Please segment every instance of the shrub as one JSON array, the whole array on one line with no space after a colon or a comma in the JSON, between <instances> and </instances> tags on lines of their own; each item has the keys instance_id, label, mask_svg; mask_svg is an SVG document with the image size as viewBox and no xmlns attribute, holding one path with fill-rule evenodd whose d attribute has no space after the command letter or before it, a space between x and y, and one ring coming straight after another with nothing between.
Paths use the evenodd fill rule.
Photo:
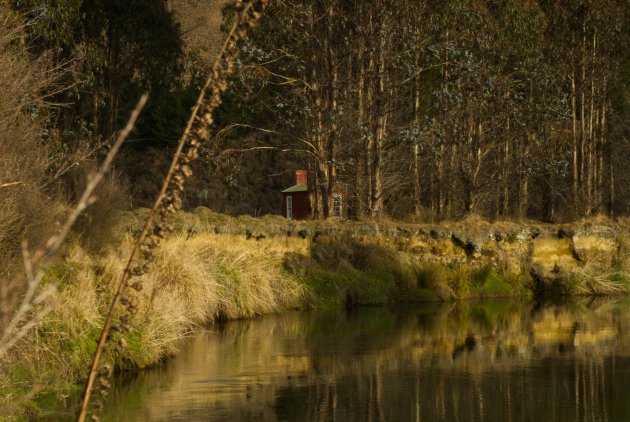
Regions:
<instances>
[{"instance_id":1,"label":"shrub","mask_svg":"<svg viewBox=\"0 0 630 422\"><path fill-rule=\"evenodd\" d=\"M63 206L49 198L48 170L52 153L51 148L42 142L43 127L39 122L46 116L46 109L41 93L55 83L55 72L47 72L45 59L31 59L22 45L22 30L6 6L2 6L0 12L0 279L11 279L20 263L20 241L26 238L31 245L39 243L49 236L64 211ZM13 312L17 298L22 290L23 285L13 284L7 293L2 296L0 307L0 333Z\"/></svg>"}]
</instances>

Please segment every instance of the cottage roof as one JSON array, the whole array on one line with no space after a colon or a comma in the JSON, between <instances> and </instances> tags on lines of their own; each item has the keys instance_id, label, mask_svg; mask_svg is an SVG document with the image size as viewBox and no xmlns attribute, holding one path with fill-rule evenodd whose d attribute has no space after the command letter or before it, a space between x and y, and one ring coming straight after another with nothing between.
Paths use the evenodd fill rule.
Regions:
<instances>
[{"instance_id":1,"label":"cottage roof","mask_svg":"<svg viewBox=\"0 0 630 422\"><path fill-rule=\"evenodd\" d=\"M286 193L303 192L307 192L308 188L307 183L301 183L286 189L282 191L282 193Z\"/></svg>"}]
</instances>

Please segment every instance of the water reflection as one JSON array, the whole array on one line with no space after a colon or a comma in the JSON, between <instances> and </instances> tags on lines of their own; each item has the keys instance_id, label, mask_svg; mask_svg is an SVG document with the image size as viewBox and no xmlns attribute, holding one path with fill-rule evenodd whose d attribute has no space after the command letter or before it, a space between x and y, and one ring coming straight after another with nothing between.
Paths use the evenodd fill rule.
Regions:
<instances>
[{"instance_id":1,"label":"water reflection","mask_svg":"<svg viewBox=\"0 0 630 422\"><path fill-rule=\"evenodd\" d=\"M561 305L534 306L530 304L504 301L434 305L404 309L362 309L349 313L343 311L284 314L247 321L232 322L191 339L180 356L162 368L144 372L131 381L120 381L109 402L108 420L142 421L181 420L220 421L278 420L285 421L434 421L489 421L570 420L607 421L630 420L630 402L626 397L630 382L630 301L593 299Z\"/></svg>"}]
</instances>

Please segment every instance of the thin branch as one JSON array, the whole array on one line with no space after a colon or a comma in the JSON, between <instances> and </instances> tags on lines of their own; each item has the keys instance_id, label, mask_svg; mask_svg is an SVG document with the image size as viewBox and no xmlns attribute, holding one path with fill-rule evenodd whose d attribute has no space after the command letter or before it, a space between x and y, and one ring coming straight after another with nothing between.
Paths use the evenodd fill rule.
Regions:
<instances>
[{"instance_id":1,"label":"thin branch","mask_svg":"<svg viewBox=\"0 0 630 422\"><path fill-rule=\"evenodd\" d=\"M246 128L251 129L265 133L277 134L280 135L280 132L274 130L262 128L246 124L240 123L231 123L216 133L215 138L219 140L228 135L229 132L235 129L240 128Z\"/></svg>"},{"instance_id":2,"label":"thin branch","mask_svg":"<svg viewBox=\"0 0 630 422\"><path fill-rule=\"evenodd\" d=\"M257 69L261 70L270 75L278 78L284 80L283 82L273 84L279 86L291 84L298 82L300 82L310 88L310 85L306 82L290 76L285 76L278 73L274 72L267 68L263 65L257 64L253 64L249 65L245 65L244 68L249 69Z\"/></svg>"},{"instance_id":3,"label":"thin branch","mask_svg":"<svg viewBox=\"0 0 630 422\"><path fill-rule=\"evenodd\" d=\"M276 147L266 146L258 146L260 147L255 147L236 149L228 149L224 150L213 158L216 160L224 156L224 155L228 155L234 153L239 153L257 151L272 150L282 152L287 152L292 150L290 149L280 149Z\"/></svg>"},{"instance_id":4,"label":"thin branch","mask_svg":"<svg viewBox=\"0 0 630 422\"><path fill-rule=\"evenodd\" d=\"M20 185L24 183L21 181L17 181L15 182L1 183L0 186L0 188L10 187L11 186Z\"/></svg>"},{"instance_id":5,"label":"thin branch","mask_svg":"<svg viewBox=\"0 0 630 422\"><path fill-rule=\"evenodd\" d=\"M211 73L200 92L184 131L179 141L161 189L149 214L143 228L132 249L124 269L116 285L114 297L111 302L87 376L79 411L77 415L77 422L83 422L87 416L91 398L93 393L102 355L114 324L114 318L132 277L138 277L145 273L154 258L154 250L161 242L168 231L172 230L172 226L167 221L168 215L179 210L182 205L181 197L186 181L192 174L189 163L199 156L199 148L202 142L208 139L209 133L208 128L213 122L212 114L221 102L221 95L228 87L227 78L233 73L235 60L238 53L238 41L257 23L269 0L253 0L248 2L236 1L238 16L215 62ZM127 316L132 317L137 310L138 296L133 296L133 300L126 303ZM126 344L124 338L119 337L117 346L124 348ZM100 387L106 389L110 383L99 380ZM131 287L135 289L136 284L142 287L139 279ZM137 259L142 250L143 256Z\"/></svg>"}]
</instances>

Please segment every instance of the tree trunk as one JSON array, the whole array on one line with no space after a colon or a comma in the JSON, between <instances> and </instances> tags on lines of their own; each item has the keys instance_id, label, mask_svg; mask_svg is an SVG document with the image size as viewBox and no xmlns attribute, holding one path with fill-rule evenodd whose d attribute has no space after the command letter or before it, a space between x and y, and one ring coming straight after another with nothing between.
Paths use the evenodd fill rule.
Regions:
<instances>
[{"instance_id":1,"label":"tree trunk","mask_svg":"<svg viewBox=\"0 0 630 422\"><path fill-rule=\"evenodd\" d=\"M417 139L414 139L413 146L413 180L414 202L414 210L416 216L420 216L422 208L421 201L421 182L420 159L420 147ZM415 81L413 111L413 130L419 131L420 113L420 100L421 96L420 87L420 81L418 76Z\"/></svg>"},{"instance_id":2,"label":"tree trunk","mask_svg":"<svg viewBox=\"0 0 630 422\"><path fill-rule=\"evenodd\" d=\"M365 171L366 169L365 179L367 183L366 190L366 203L367 209L371 217L373 214L373 194L374 184L373 163L375 154L374 145L374 130L371 122L366 124L366 148ZM375 102L374 81L375 62L373 54L368 54L368 63L367 74L371 77L366 86L366 94L365 98L368 115L372 119L374 119L375 109L374 100ZM368 15L368 25L367 35L371 38L374 33L373 12L369 8Z\"/></svg>"},{"instance_id":3,"label":"tree trunk","mask_svg":"<svg viewBox=\"0 0 630 422\"><path fill-rule=\"evenodd\" d=\"M326 162L328 179L326 197L326 213L325 217L329 217L334 210L333 205L333 193L336 182L337 172L336 166L338 143L338 129L336 121L336 117L338 109L338 65L332 43L334 39L333 25L334 13L333 3L329 4L328 11L327 40L327 52L328 74L330 83L329 92L329 111L332 115L330 118L330 128L327 132L327 141Z\"/></svg>"},{"instance_id":4,"label":"tree trunk","mask_svg":"<svg viewBox=\"0 0 630 422\"><path fill-rule=\"evenodd\" d=\"M374 109L376 113L374 117L375 121L375 127L372 162L373 168L372 173L373 177L372 182L372 201L371 216L374 218L380 217L383 213L384 209L383 196L383 152L387 118L386 113L386 86L385 63L386 31L380 30L378 61L378 71L376 81L376 103Z\"/></svg>"},{"instance_id":5,"label":"tree trunk","mask_svg":"<svg viewBox=\"0 0 630 422\"><path fill-rule=\"evenodd\" d=\"M118 33L115 28L111 28L108 32L109 44L109 53L108 74L109 78L108 83L108 107L105 126L106 132L104 133L104 137L113 141L113 135L116 130L116 126L119 96L119 79L120 41Z\"/></svg>"},{"instance_id":6,"label":"tree trunk","mask_svg":"<svg viewBox=\"0 0 630 422\"><path fill-rule=\"evenodd\" d=\"M593 199L595 194L594 190L595 166L596 161L595 160L596 149L594 134L595 96L595 70L596 48L596 36L594 33L592 43L591 67L590 78L589 118L588 127L589 125L588 135L587 156L586 205L586 214L587 216L591 214L594 208Z\"/></svg>"},{"instance_id":7,"label":"tree trunk","mask_svg":"<svg viewBox=\"0 0 630 422\"><path fill-rule=\"evenodd\" d=\"M572 116L572 137L573 141L572 150L572 189L575 214L578 214L579 210L579 179L578 156L578 141L577 118L577 97L576 76L574 71L571 78L571 94Z\"/></svg>"},{"instance_id":8,"label":"tree trunk","mask_svg":"<svg viewBox=\"0 0 630 422\"><path fill-rule=\"evenodd\" d=\"M526 165L522 165L520 173L519 196L519 218L524 220L527 216L527 214L529 203L529 176ZM527 159L529 153L529 149L531 141L531 135L527 134L523 148L523 160Z\"/></svg>"},{"instance_id":9,"label":"tree trunk","mask_svg":"<svg viewBox=\"0 0 630 422\"><path fill-rule=\"evenodd\" d=\"M356 181L355 190L356 188L356 200L355 210L357 217L362 217L365 212L367 204L366 197L366 173L367 155L365 146L361 144L364 140L366 126L365 121L366 116L364 95L365 95L365 60L364 56L365 46L365 38L363 34L359 34L359 41L357 62L358 64L357 89L357 128L359 132L359 146L357 150Z\"/></svg>"},{"instance_id":10,"label":"tree trunk","mask_svg":"<svg viewBox=\"0 0 630 422\"><path fill-rule=\"evenodd\" d=\"M581 203L585 199L584 196L585 169L586 145L586 100L585 88L584 86L586 78L586 28L584 23L583 28L582 50L581 63L580 97L580 174L581 192L580 197ZM581 215L584 211L584 206L582 206L580 210Z\"/></svg>"},{"instance_id":11,"label":"tree trunk","mask_svg":"<svg viewBox=\"0 0 630 422\"><path fill-rule=\"evenodd\" d=\"M509 214L509 188L510 160L510 144L509 140L510 132L510 119L508 116L506 126L506 132L504 144L503 165L503 192L502 215L506 218Z\"/></svg>"}]
</instances>

